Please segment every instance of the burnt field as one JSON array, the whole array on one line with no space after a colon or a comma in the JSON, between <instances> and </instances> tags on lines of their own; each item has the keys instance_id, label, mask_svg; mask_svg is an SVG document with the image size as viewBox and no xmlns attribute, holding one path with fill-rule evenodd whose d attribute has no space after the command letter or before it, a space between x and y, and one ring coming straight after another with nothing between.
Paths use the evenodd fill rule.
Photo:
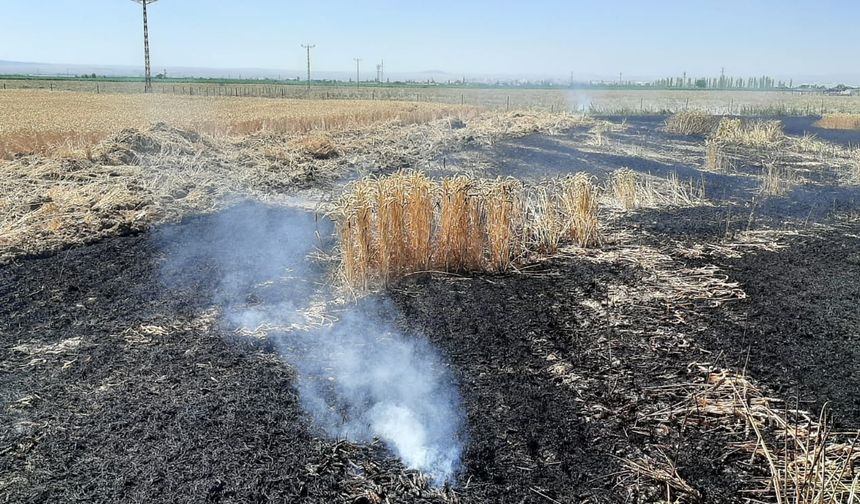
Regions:
<instances>
[{"instance_id":1,"label":"burnt field","mask_svg":"<svg viewBox=\"0 0 860 504\"><path fill-rule=\"evenodd\" d=\"M847 502L858 476L860 411L860 228L855 160L844 144L802 138L803 125L785 125L785 135L758 145L664 132L661 118L613 119L488 136L448 122L439 136L414 127L398 139L341 151L331 159L304 159L288 166L292 177L280 186L274 162L249 192L223 204L163 210L155 197L121 211L155 208L170 217L99 230L89 239L56 238L40 250L37 232L15 246L0 273L0 502L778 502L811 502L795 495L820 494L823 502ZM530 256L502 272L442 271L437 266L401 276L366 292L338 288L339 246L325 204L347 181L369 173L393 173L404 167L419 168L434 176L511 177L534 184L573 172L587 172L599 188L600 242L584 248L564 243L556 253ZM250 163L251 155L204 157L224 172L232 162ZM164 170L131 145L136 167ZM206 180L207 195L227 193L223 182ZM183 192L193 194L201 183L184 180ZM407 415L380 414L379 404Z\"/></svg>"}]
</instances>

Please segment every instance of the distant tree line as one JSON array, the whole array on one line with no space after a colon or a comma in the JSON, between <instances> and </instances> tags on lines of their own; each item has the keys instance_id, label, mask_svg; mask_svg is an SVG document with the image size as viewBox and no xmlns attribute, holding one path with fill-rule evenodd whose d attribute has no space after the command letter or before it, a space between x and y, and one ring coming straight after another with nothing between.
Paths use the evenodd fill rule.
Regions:
<instances>
[{"instance_id":1,"label":"distant tree line","mask_svg":"<svg viewBox=\"0 0 860 504\"><path fill-rule=\"evenodd\" d=\"M768 76L748 77L747 78L722 75L718 77L702 77L696 78L684 76L663 78L657 80L652 83L653 87L665 88L688 89L741 89L756 90L789 89L793 88L793 80L786 81L778 80Z\"/></svg>"}]
</instances>

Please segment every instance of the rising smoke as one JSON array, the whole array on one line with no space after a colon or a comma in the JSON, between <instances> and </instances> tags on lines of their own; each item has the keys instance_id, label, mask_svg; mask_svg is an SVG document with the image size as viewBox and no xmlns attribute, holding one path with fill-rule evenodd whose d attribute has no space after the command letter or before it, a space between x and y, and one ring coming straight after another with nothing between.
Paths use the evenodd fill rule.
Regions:
<instances>
[{"instance_id":1,"label":"rising smoke","mask_svg":"<svg viewBox=\"0 0 860 504\"><path fill-rule=\"evenodd\" d=\"M590 94L581 90L576 91L569 91L566 95L566 99L569 111L580 113L586 113L591 111L593 107L592 98Z\"/></svg>"},{"instance_id":2,"label":"rising smoke","mask_svg":"<svg viewBox=\"0 0 860 504\"><path fill-rule=\"evenodd\" d=\"M200 217L162 230L156 235L165 257L161 269L165 282L178 293L207 287L213 292L212 301L220 307L227 330L269 328L268 336L284 360L298 372L297 386L304 408L327 435L356 442L383 441L406 466L426 472L438 484L453 480L458 470L462 449L463 423L459 396L442 359L425 338L396 329L397 309L385 300L371 299L338 309L335 322L309 329L307 311L333 298L326 281L326 271L309 257L316 249L330 246L331 224L306 212L246 203L212 216Z\"/></svg>"}]
</instances>

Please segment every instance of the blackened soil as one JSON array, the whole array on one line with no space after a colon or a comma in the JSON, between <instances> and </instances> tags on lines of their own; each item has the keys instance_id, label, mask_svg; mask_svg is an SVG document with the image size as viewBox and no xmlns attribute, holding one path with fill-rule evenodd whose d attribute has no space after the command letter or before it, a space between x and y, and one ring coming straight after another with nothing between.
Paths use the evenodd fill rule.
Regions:
<instances>
[{"instance_id":1,"label":"blackened soil","mask_svg":"<svg viewBox=\"0 0 860 504\"><path fill-rule=\"evenodd\" d=\"M319 449L307 431L292 383L294 375L277 361L243 354L228 347L218 329L205 321L208 308L206 296L165 296L160 282L154 244L144 236L112 239L97 245L70 250L50 258L26 261L0 270L0 333L2 337L2 430L0 434L0 477L6 502L193 502L286 500L314 489L290 475L302 471ZM47 347L65 342L69 349L32 351L28 347ZM163 326L165 332L146 329Z\"/></svg>"},{"instance_id":2,"label":"blackened soil","mask_svg":"<svg viewBox=\"0 0 860 504\"><path fill-rule=\"evenodd\" d=\"M734 280L739 282L749 298L726 308L729 313L715 313L711 325L716 331L703 333L702 340L709 348L721 351L738 369L745 366L750 374L769 383L783 398L798 399L814 412L829 402L837 423L848 429L856 429L860 424L860 291L860 224L854 223L823 232L810 232L788 240L788 247L779 251L751 253L736 259L711 259Z\"/></svg>"},{"instance_id":3,"label":"blackened soil","mask_svg":"<svg viewBox=\"0 0 860 504\"><path fill-rule=\"evenodd\" d=\"M588 129L574 128L560 135L536 134L501 140L490 145L476 145L446 154L436 164L447 168L431 172L435 175L475 171L489 177L514 177L526 180L537 180L579 172L591 174L604 182L613 171L624 168L646 175L663 178L675 175L679 181L705 187L705 197L716 207L691 211L708 213L706 225L716 228L722 225L725 231L727 218L729 231L759 227L780 228L785 223L825 222L833 212L856 208L860 202L860 188L855 184L843 184L836 169L822 168L802 171L803 183L792 184L784 195L767 197L761 194L761 175L763 168L763 154L755 149L725 148L732 167L723 174L702 170L705 154L703 137L671 134L661 130L666 116L636 116L628 118L610 117L614 122L627 121L624 131L606 133L609 142L624 148L592 146ZM785 130L788 134L804 133L803 125L811 125L817 118L782 118L794 128ZM650 156L633 155L637 149L652 152Z\"/></svg>"},{"instance_id":4,"label":"blackened soil","mask_svg":"<svg viewBox=\"0 0 860 504\"><path fill-rule=\"evenodd\" d=\"M852 130L827 129L816 126L816 122L822 117L817 115L809 115L805 116L784 116L776 118L783 124L783 130L789 135L801 137L805 135L813 135L822 140L848 147L855 147L860 145L860 131ZM646 130L655 130L662 127L668 115L651 115L649 116L606 116L607 119L616 122L624 120L632 127ZM775 120L772 116L758 118L764 120Z\"/></svg>"},{"instance_id":5,"label":"blackened soil","mask_svg":"<svg viewBox=\"0 0 860 504\"><path fill-rule=\"evenodd\" d=\"M699 428L665 412L690 399L674 388L701 379L698 363L741 367L769 393L800 401L812 411L829 402L838 425L851 429L860 426L860 310L860 224L842 224L823 232L810 223L776 252L746 252L737 259L717 254L693 260L672 251L671 243L717 242L764 220L767 227L781 228L790 217L816 222L838 210L856 210L850 193L835 199L816 186L808 200L792 195L761 202L631 212L616 223L650 246L670 253L680 266L716 265L745 291L748 298L716 306L690 301L678 305L647 298L624 303L615 296L654 280L636 261L594 262L581 257L557 257L513 274L464 277L425 274L406 278L386 293L400 311L396 323L416 337L428 337L450 365L466 407L468 444L454 492L415 491L400 479L410 474L378 443L364 447L325 438L302 410L294 374L265 343L238 337L221 319L215 304L225 273L214 263L195 259L169 270L176 288L166 289L162 272L165 251L153 237L201 235L202 240L184 240L206 248L206 218L191 219L171 231L122 237L0 267L0 502L372 502L387 498L391 502L653 502L666 498L666 486L630 472L629 461L669 459L692 490L671 490L685 502L743 502L752 477L764 477L734 445L738 435L720 428ZM502 168L516 171L597 165L607 170L623 165L626 158L577 151L561 140L533 138L500 147ZM695 169L692 165L650 162L638 168L655 173ZM246 266L269 272L264 253ZM745 194L746 186L728 183L726 194ZM661 132L640 141L662 143Z\"/></svg>"},{"instance_id":6,"label":"blackened soil","mask_svg":"<svg viewBox=\"0 0 860 504\"><path fill-rule=\"evenodd\" d=\"M597 263L575 258L557 258L518 274L477 277L417 276L404 280L388 294L400 310L400 325L414 335L429 337L449 362L466 406L468 444L455 493L403 493L399 478L404 468L379 445L352 447L323 437L302 410L295 387L295 374L263 345L237 344L235 335L220 323L211 302L220 273L204 262L188 268L179 291L165 289L161 275L162 251L148 235L116 238L42 259L29 259L0 269L0 400L0 483L7 502L355 502L360 496L387 497L393 502L426 502L457 498L463 502L594 502L655 501L665 495L665 486L630 473L624 461L671 459L694 491L684 497L693 502L734 502L747 481L746 455L730 454L731 432L682 428L683 418L671 418L663 431L639 419L685 399L660 392L660 386L687 383L700 377L690 363L710 358L691 343L710 330L705 316L691 313L681 326L676 312L658 301L616 306L609 299L610 286L636 286L646 275L638 267L619 263ZM200 219L188 222L185 233L199 232Z\"/></svg>"},{"instance_id":7,"label":"blackened soil","mask_svg":"<svg viewBox=\"0 0 860 504\"><path fill-rule=\"evenodd\" d=\"M645 424L637 426L637 417L668 405L651 393L654 388L688 378L687 363L708 356L688 347L691 334L708 329L691 323L680 331L672 314L656 302L616 309L611 317L601 310L608 304L607 286L641 282L644 273L633 267L597 265L572 259L556 259L525 275L446 280L427 276L404 281L393 294L410 326L424 330L453 362L467 406L471 438L465 460L469 487L476 485L490 502L542 502L535 490L559 502L648 502L659 500L665 488L625 483L624 461L665 452L678 461L682 477L695 487L697 494L685 496L693 502L732 502L742 487L735 458L725 458L729 435L715 431L682 436L657 434ZM583 306L589 300L598 301L600 308Z\"/></svg>"}]
</instances>

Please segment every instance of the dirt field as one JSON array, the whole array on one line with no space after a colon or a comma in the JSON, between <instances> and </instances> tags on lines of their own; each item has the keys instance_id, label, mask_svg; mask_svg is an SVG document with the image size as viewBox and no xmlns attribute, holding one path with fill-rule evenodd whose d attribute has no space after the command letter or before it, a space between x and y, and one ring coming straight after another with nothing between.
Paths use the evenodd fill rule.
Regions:
<instances>
[{"instance_id":1,"label":"dirt field","mask_svg":"<svg viewBox=\"0 0 860 504\"><path fill-rule=\"evenodd\" d=\"M660 129L663 117L611 118L609 123L581 117L517 112L339 132L331 136L338 155L321 160L288 136L255 136L224 142L164 125L125 133L96 147L92 159L63 160L29 155L2 164L8 194L0 258L0 499L9 502L709 502L777 502L773 471L797 460L795 441L823 447L821 458L841 468L837 481L856 479L860 452L852 443L860 425L860 382L857 299L860 294L860 185L851 148L860 138L841 136L828 143L803 140L815 119L785 125L787 136L768 146L721 145L713 166L703 137L670 135ZM347 180L406 168L422 169L435 176L465 173L484 177L511 176L531 181L584 170L605 184L619 168L633 169L639 182L635 208L624 208L607 187L601 198L602 245L593 249L565 248L560 254L502 274L418 273L353 302L327 290L336 261L323 210ZM384 441L352 442L327 435L306 408L301 366L291 365L283 348L293 337L341 321L352 307L435 349L459 394L463 418L461 469L444 487L403 464ZM239 323L228 315L240 313L307 312L310 319ZM271 268L273 256L297 246L319 250L287 268ZM81 199L65 205L57 192L41 197L61 183ZM106 188L119 186L124 191L101 203ZM308 269L298 282L289 273ZM833 417L818 418L826 404ZM305 223L284 231L283 222ZM237 270L255 273L238 281ZM850 502L843 492L833 502Z\"/></svg>"}]
</instances>

